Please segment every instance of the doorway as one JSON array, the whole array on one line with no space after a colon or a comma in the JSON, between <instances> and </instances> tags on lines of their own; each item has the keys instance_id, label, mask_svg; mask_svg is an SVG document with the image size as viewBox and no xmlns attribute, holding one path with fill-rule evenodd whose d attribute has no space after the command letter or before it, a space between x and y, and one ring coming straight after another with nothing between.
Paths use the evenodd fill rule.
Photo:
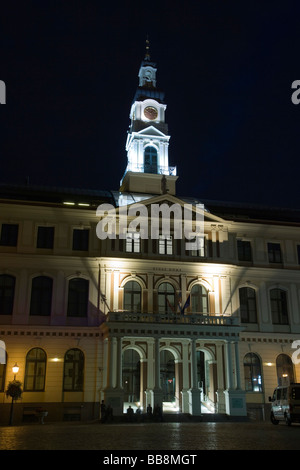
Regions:
<instances>
[{"instance_id":1,"label":"doorway","mask_svg":"<svg viewBox=\"0 0 300 470\"><path fill-rule=\"evenodd\" d=\"M132 406L137 404L140 400L140 357L137 351L133 349L128 349L123 352L122 369L122 382L124 393L124 402L128 403Z\"/></svg>"}]
</instances>

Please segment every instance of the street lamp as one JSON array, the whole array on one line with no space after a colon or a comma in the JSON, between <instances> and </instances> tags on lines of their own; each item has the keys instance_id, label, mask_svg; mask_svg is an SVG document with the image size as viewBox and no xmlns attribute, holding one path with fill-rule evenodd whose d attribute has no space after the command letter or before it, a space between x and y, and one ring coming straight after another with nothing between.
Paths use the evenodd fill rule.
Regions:
<instances>
[{"instance_id":1,"label":"street lamp","mask_svg":"<svg viewBox=\"0 0 300 470\"><path fill-rule=\"evenodd\" d=\"M11 397L12 397L10 413L10 419L9 424L12 425L13 421L13 414L14 404L14 400L18 397L15 390L13 388L11 391ZM16 376L19 370L19 367L16 362L15 364L12 368L12 371L14 375L14 383L10 384L13 386L11 387L16 387L17 384L15 383L16 381Z\"/></svg>"},{"instance_id":2,"label":"street lamp","mask_svg":"<svg viewBox=\"0 0 300 470\"><path fill-rule=\"evenodd\" d=\"M12 368L12 370L14 374L14 380L16 380L16 374L17 374L19 370L19 367L16 362L15 364Z\"/></svg>"}]
</instances>

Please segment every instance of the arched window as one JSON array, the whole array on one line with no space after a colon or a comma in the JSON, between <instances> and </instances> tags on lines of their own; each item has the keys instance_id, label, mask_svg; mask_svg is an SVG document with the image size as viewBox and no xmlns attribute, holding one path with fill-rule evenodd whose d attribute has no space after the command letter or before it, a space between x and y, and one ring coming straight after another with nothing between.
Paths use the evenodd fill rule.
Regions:
<instances>
[{"instance_id":1,"label":"arched window","mask_svg":"<svg viewBox=\"0 0 300 470\"><path fill-rule=\"evenodd\" d=\"M68 300L68 304L67 315L77 317L87 317L88 307L89 283L89 281L82 278L74 278L69 281Z\"/></svg>"},{"instance_id":2,"label":"arched window","mask_svg":"<svg viewBox=\"0 0 300 470\"><path fill-rule=\"evenodd\" d=\"M155 147L151 146L147 146L145 149L144 154L144 172L146 173L150 173L155 174L158 172L157 169L157 151Z\"/></svg>"},{"instance_id":3,"label":"arched window","mask_svg":"<svg viewBox=\"0 0 300 470\"><path fill-rule=\"evenodd\" d=\"M76 348L67 351L65 355L64 362L63 391L83 391L84 373L84 355L82 351Z\"/></svg>"},{"instance_id":4,"label":"arched window","mask_svg":"<svg viewBox=\"0 0 300 470\"><path fill-rule=\"evenodd\" d=\"M261 363L259 357L253 353L247 353L244 358L244 367L245 389L246 391L255 392L262 392Z\"/></svg>"},{"instance_id":5,"label":"arched window","mask_svg":"<svg viewBox=\"0 0 300 470\"><path fill-rule=\"evenodd\" d=\"M141 311L141 287L139 283L135 281L129 281L125 284L124 289L124 310L135 312Z\"/></svg>"},{"instance_id":6,"label":"arched window","mask_svg":"<svg viewBox=\"0 0 300 470\"><path fill-rule=\"evenodd\" d=\"M256 293L254 289L248 287L244 287L239 289L240 309L240 315L242 323L256 323L257 321L256 297Z\"/></svg>"},{"instance_id":7,"label":"arched window","mask_svg":"<svg viewBox=\"0 0 300 470\"><path fill-rule=\"evenodd\" d=\"M288 319L287 298L287 294L284 290L277 288L270 290L271 313L272 315L272 320L273 324L288 324Z\"/></svg>"},{"instance_id":8,"label":"arched window","mask_svg":"<svg viewBox=\"0 0 300 470\"><path fill-rule=\"evenodd\" d=\"M5 315L11 315L13 311L14 296L15 288L15 277L14 277L10 275L7 275L3 274L5 275L0 275L0 314Z\"/></svg>"},{"instance_id":9,"label":"arched window","mask_svg":"<svg viewBox=\"0 0 300 470\"><path fill-rule=\"evenodd\" d=\"M290 383L294 383L294 371L292 359L288 355L284 354L281 354L277 356L276 361L276 368L277 374L278 384L281 385L285 378L289 378Z\"/></svg>"},{"instance_id":10,"label":"arched window","mask_svg":"<svg viewBox=\"0 0 300 470\"><path fill-rule=\"evenodd\" d=\"M175 293L174 288L170 283L164 282L159 285L158 292L158 313L162 314L171 313L175 313L176 310L175 305Z\"/></svg>"},{"instance_id":11,"label":"arched window","mask_svg":"<svg viewBox=\"0 0 300 470\"><path fill-rule=\"evenodd\" d=\"M205 287L199 284L195 284L197 285L194 285L191 291L191 304L192 312L195 313L208 313L209 311L209 307L208 292L205 288Z\"/></svg>"},{"instance_id":12,"label":"arched window","mask_svg":"<svg viewBox=\"0 0 300 470\"><path fill-rule=\"evenodd\" d=\"M24 391L43 391L45 386L46 364L46 354L44 350L40 348L32 348L28 353L26 357L25 377L24 384Z\"/></svg>"},{"instance_id":13,"label":"arched window","mask_svg":"<svg viewBox=\"0 0 300 470\"><path fill-rule=\"evenodd\" d=\"M31 301L30 306L30 315L38 315L47 316L51 315L52 295L53 280L51 278L44 276L40 276L32 279Z\"/></svg>"}]
</instances>

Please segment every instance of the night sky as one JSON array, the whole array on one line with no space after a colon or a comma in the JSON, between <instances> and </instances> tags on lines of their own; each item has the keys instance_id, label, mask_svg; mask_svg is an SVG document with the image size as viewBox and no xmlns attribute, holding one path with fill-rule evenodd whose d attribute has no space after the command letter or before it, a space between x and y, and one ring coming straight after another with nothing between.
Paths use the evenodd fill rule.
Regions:
<instances>
[{"instance_id":1,"label":"night sky","mask_svg":"<svg viewBox=\"0 0 300 470\"><path fill-rule=\"evenodd\" d=\"M0 167L0 183L24 184L29 179L30 184L60 187L117 190L127 162L125 147L131 103L138 83L138 71L145 54L145 39L149 34L151 59L157 64L157 86L166 93L167 120L171 137L169 149L169 164L178 166L177 195L206 199L296 208L300 209L299 175L300 107L292 103L292 82L300 79L300 2L253 1L249 2L198 1L108 2L76 0L68 1L2 2L0 14L0 79L6 81L7 105L1 106Z\"/></svg>"}]
</instances>

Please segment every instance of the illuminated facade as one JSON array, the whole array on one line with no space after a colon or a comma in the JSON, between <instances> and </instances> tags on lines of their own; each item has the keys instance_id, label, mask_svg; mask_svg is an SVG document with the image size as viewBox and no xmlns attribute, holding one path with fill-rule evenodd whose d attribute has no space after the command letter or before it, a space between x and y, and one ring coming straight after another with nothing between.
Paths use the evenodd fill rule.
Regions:
<instances>
[{"instance_id":1,"label":"illuminated facade","mask_svg":"<svg viewBox=\"0 0 300 470\"><path fill-rule=\"evenodd\" d=\"M17 378L23 385L23 399L15 404L15 420L31 420L38 406L47 409L49 421L98 418L101 399L112 405L115 415L121 415L128 404L141 405L145 411L148 404L198 416L205 411L237 416L263 417L268 405L268 398L279 381L288 375L291 381L299 381L300 370L293 346L300 338L300 212L199 200L191 197L179 197L176 193L177 168L169 166L169 137L165 116L166 107L163 94L156 87L156 67L147 54L140 68L139 84L130 113L131 124L126 144L128 163L118 191L93 191L7 186L0 186L0 339L6 344L6 364L0 365L1 423L8 423L10 400L4 395L7 385L13 378L12 366L17 363L19 367ZM99 220L96 211L100 204L111 204L118 211L125 205L130 207L137 202L149 207L153 204L204 204L204 245L197 250L186 251L185 241L170 236L144 239L137 233L101 240L95 235Z\"/></svg>"}]
</instances>

